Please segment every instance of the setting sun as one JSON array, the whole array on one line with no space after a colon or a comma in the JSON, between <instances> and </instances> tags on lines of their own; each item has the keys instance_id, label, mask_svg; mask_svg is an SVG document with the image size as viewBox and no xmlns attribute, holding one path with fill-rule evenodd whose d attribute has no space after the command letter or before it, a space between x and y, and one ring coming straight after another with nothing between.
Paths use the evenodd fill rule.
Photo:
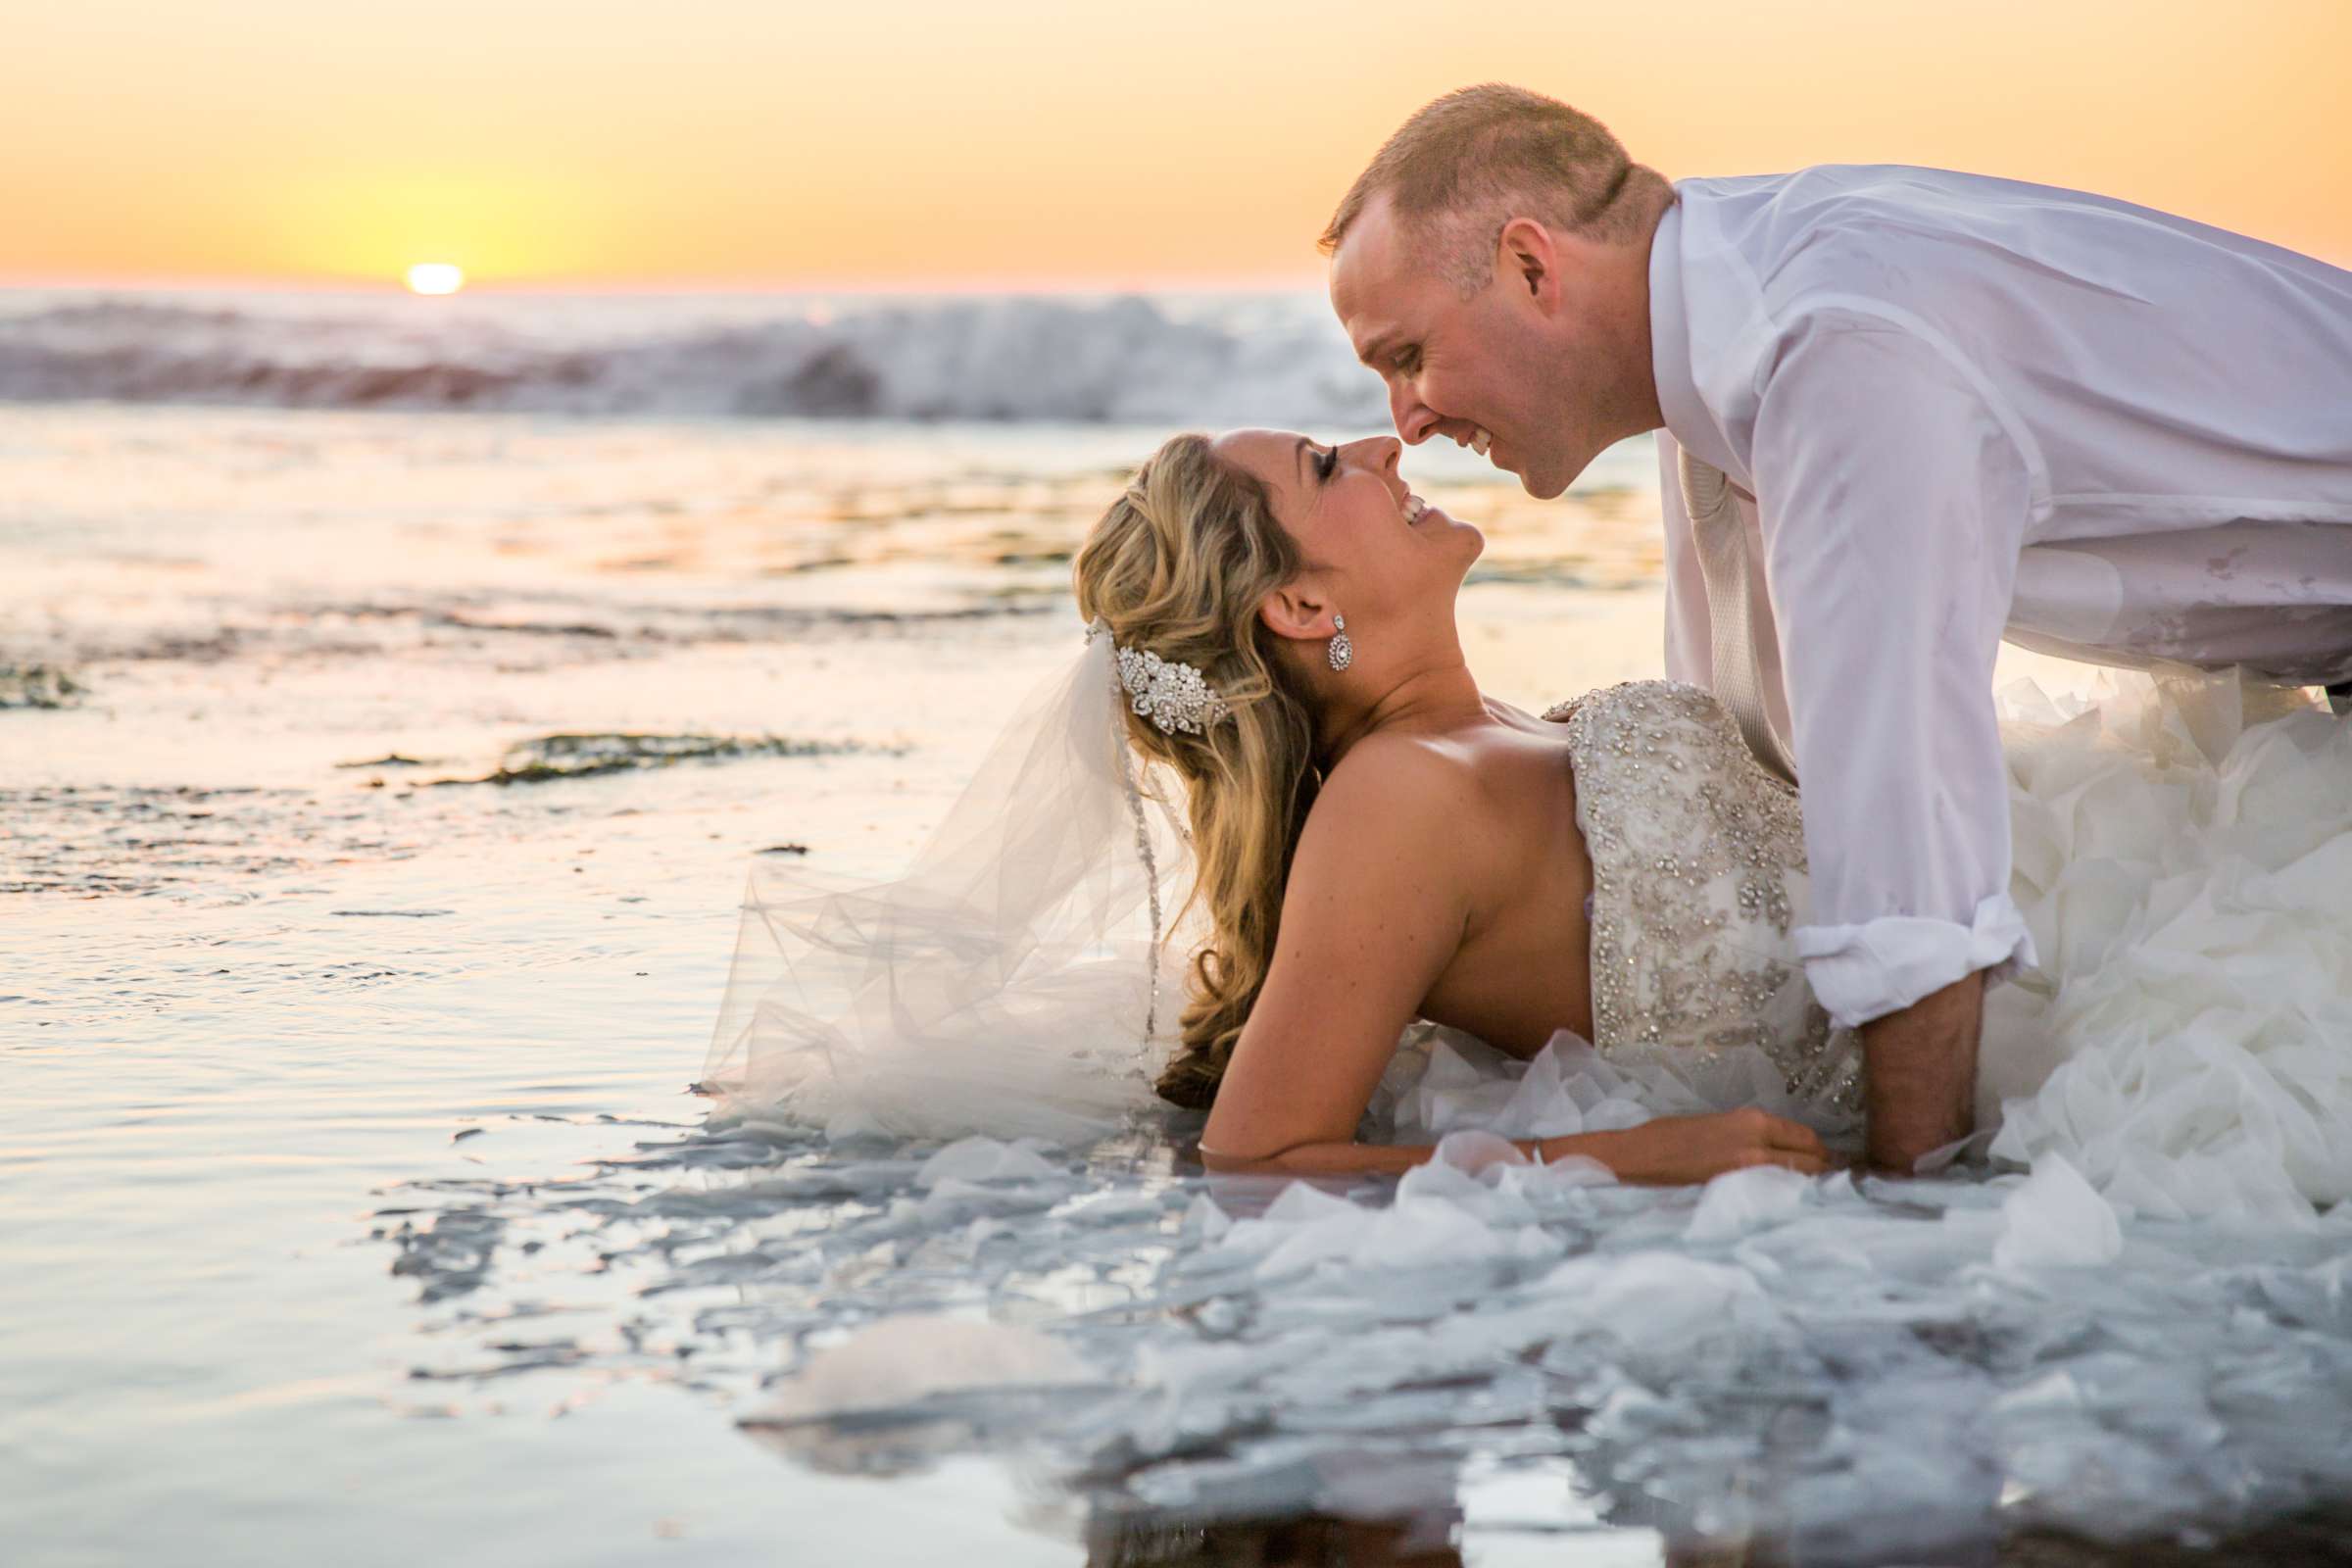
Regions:
<instances>
[{"instance_id":1,"label":"setting sun","mask_svg":"<svg viewBox=\"0 0 2352 1568\"><path fill-rule=\"evenodd\" d=\"M407 284L413 292L422 295L443 295L455 293L463 286L465 279L463 270L454 265L441 263L419 263L410 267L407 273Z\"/></svg>"}]
</instances>

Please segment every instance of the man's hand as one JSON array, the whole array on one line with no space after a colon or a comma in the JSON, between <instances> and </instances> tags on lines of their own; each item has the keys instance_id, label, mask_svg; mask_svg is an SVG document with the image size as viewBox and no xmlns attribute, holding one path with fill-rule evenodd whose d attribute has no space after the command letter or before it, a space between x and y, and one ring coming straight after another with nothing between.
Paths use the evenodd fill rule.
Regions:
<instances>
[{"instance_id":1,"label":"man's hand","mask_svg":"<svg viewBox=\"0 0 2352 1568\"><path fill-rule=\"evenodd\" d=\"M1906 1009L1880 1017L1862 1026L1869 1166L1887 1174L1909 1176L1918 1157L1973 1132L1976 1070L1981 1029L1984 975L1980 971L1926 997Z\"/></svg>"}]
</instances>

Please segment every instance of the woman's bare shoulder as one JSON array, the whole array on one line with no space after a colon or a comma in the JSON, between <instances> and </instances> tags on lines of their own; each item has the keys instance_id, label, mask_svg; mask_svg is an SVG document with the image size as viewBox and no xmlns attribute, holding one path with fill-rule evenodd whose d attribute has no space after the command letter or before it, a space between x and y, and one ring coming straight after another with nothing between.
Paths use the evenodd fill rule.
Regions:
<instances>
[{"instance_id":1,"label":"woman's bare shoulder","mask_svg":"<svg viewBox=\"0 0 2352 1568\"><path fill-rule=\"evenodd\" d=\"M1383 732L1368 736L1354 745L1325 778L1316 803L1319 808L1327 800L1350 811L1378 805L1392 799L1406 808L1455 797L1476 785L1480 770L1477 749L1456 737Z\"/></svg>"},{"instance_id":2,"label":"woman's bare shoulder","mask_svg":"<svg viewBox=\"0 0 2352 1568\"><path fill-rule=\"evenodd\" d=\"M1382 846L1405 850L1445 850L1449 860L1458 859L1494 812L1493 790L1478 749L1455 740L1406 735L1378 735L1357 743L1324 780L1302 829L1300 859L1318 858L1318 852L1356 856Z\"/></svg>"}]
</instances>

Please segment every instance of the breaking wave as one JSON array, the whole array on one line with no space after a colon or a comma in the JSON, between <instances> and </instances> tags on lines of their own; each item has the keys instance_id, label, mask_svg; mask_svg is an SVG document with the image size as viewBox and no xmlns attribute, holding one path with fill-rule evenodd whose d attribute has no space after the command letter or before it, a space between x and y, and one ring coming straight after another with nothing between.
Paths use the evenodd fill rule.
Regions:
<instances>
[{"instance_id":1,"label":"breaking wave","mask_svg":"<svg viewBox=\"0 0 2352 1568\"><path fill-rule=\"evenodd\" d=\"M0 305L0 400L203 403L324 409L450 409L597 415L1009 421L1338 425L1384 424L1387 410L1380 383L1357 364L1328 309L1314 292L1202 297L1126 295L1098 299L1005 295L826 301L795 296L603 297L483 296L428 301L387 296L29 291Z\"/></svg>"}]
</instances>

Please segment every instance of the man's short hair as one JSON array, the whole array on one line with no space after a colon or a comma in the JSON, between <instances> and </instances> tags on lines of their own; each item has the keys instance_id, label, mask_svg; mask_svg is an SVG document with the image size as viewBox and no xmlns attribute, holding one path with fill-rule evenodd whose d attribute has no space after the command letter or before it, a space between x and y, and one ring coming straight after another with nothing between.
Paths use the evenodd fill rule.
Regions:
<instances>
[{"instance_id":1,"label":"man's short hair","mask_svg":"<svg viewBox=\"0 0 2352 1568\"><path fill-rule=\"evenodd\" d=\"M1371 199L1386 193L1404 232L1428 249L1433 268L1466 297L1492 280L1494 243L1505 223L1517 217L1534 217L1556 228L1600 242L1631 243L1671 196L1671 185L1655 171L1632 162L1623 145L1599 122L1557 100L1508 84L1487 83L1456 90L1424 106L1389 138L1347 194L1318 241L1324 254L1334 251Z\"/></svg>"}]
</instances>

